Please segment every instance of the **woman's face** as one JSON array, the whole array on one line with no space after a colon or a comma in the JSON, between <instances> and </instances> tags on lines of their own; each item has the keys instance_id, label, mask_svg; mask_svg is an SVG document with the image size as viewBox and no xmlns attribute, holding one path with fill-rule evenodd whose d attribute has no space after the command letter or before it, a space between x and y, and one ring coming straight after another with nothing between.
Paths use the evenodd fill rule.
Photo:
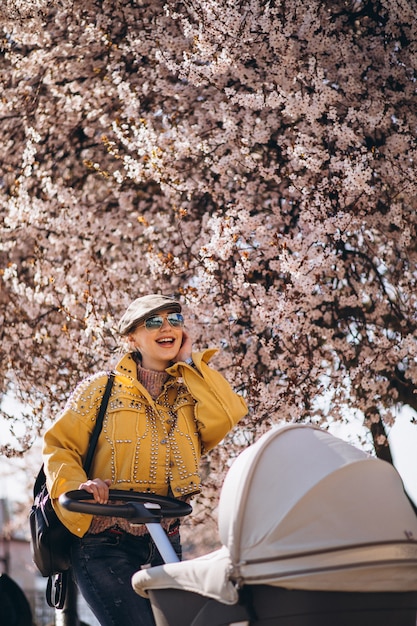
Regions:
<instances>
[{"instance_id":1,"label":"woman's face","mask_svg":"<svg viewBox=\"0 0 417 626\"><path fill-rule=\"evenodd\" d=\"M175 359L181 347L183 336L183 328L170 325L167 319L167 315L176 312L168 309L156 314L156 316L163 318L163 325L158 329L147 329L143 323L131 333L129 337L131 344L141 353L142 359L142 366L147 369L162 371Z\"/></svg>"}]
</instances>

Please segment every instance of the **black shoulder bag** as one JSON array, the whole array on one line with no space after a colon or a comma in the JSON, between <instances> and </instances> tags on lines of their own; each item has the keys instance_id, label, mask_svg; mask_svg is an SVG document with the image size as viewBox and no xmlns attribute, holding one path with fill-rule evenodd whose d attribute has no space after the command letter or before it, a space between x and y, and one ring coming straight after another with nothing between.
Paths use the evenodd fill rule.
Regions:
<instances>
[{"instance_id":1,"label":"black shoulder bag","mask_svg":"<svg viewBox=\"0 0 417 626\"><path fill-rule=\"evenodd\" d=\"M34 499L29 516L31 535L31 548L33 560L43 577L48 577L46 596L48 605L54 608L63 608L66 590L68 571L70 567L70 545L74 536L61 522L54 511L49 493L46 486L46 480L43 464L34 483L33 495ZM111 372L108 379L101 403L83 467L88 477L98 438L102 428L103 421L114 380L115 373ZM52 589L53 583L55 588L54 595L52 599Z\"/></svg>"}]
</instances>

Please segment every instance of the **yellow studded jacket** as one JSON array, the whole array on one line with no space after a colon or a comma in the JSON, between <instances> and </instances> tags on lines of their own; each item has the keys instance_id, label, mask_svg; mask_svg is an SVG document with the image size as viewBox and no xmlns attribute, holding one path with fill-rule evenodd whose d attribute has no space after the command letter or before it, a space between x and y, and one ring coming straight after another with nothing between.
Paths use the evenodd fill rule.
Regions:
<instances>
[{"instance_id":1,"label":"yellow studded jacket","mask_svg":"<svg viewBox=\"0 0 417 626\"><path fill-rule=\"evenodd\" d=\"M116 376L90 472L90 478L112 479L111 488L139 491L165 495L171 490L175 498L200 492L199 462L201 455L213 448L248 411L242 397L235 393L222 375L208 366L208 362L216 349L193 354L194 367L180 361L166 370L171 375L158 398L154 400L138 380L136 365L130 353L124 355L115 368ZM61 415L44 435L43 457L48 489L58 516L72 533L81 537L88 531L93 516L66 511L56 501L63 492L76 489L87 479L82 466L108 377L107 372L101 372L86 379L77 386Z\"/></svg>"}]
</instances>

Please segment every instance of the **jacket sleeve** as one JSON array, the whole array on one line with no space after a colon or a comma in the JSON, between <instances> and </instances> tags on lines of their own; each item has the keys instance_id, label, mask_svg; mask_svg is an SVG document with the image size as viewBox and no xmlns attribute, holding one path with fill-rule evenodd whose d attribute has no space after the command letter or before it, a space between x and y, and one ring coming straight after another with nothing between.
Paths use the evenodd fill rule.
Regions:
<instances>
[{"instance_id":1,"label":"jacket sleeve","mask_svg":"<svg viewBox=\"0 0 417 626\"><path fill-rule=\"evenodd\" d=\"M215 348L192 354L194 366L181 362L177 363L167 370L172 376L182 376L185 384L196 402L194 413L202 446L202 453L206 453L217 445L235 425L238 421L246 415L248 411L247 406L243 398L232 390L231 386L221 374L209 366L208 362L217 351Z\"/></svg>"},{"instance_id":2,"label":"jacket sleeve","mask_svg":"<svg viewBox=\"0 0 417 626\"><path fill-rule=\"evenodd\" d=\"M103 374L87 379L80 384L69 399L65 408L61 415L45 433L43 448L43 458L48 490L55 510L59 518L70 531L79 536L83 536L90 526L91 519L90 515L69 512L59 505L58 498L64 492L78 489L79 485L87 479L83 466L92 432L94 428L95 420L107 380L107 376Z\"/></svg>"}]
</instances>

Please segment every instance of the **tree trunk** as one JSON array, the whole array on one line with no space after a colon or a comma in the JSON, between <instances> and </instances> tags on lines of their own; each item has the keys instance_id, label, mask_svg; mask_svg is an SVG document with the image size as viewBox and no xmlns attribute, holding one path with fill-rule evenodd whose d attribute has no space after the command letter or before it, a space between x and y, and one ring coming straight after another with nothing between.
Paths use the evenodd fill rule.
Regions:
<instances>
[{"instance_id":1,"label":"tree trunk","mask_svg":"<svg viewBox=\"0 0 417 626\"><path fill-rule=\"evenodd\" d=\"M373 439L374 446L377 457L386 461L393 465L393 460L386 432L385 427L381 418L377 421L371 421L371 426L370 428Z\"/></svg>"}]
</instances>

